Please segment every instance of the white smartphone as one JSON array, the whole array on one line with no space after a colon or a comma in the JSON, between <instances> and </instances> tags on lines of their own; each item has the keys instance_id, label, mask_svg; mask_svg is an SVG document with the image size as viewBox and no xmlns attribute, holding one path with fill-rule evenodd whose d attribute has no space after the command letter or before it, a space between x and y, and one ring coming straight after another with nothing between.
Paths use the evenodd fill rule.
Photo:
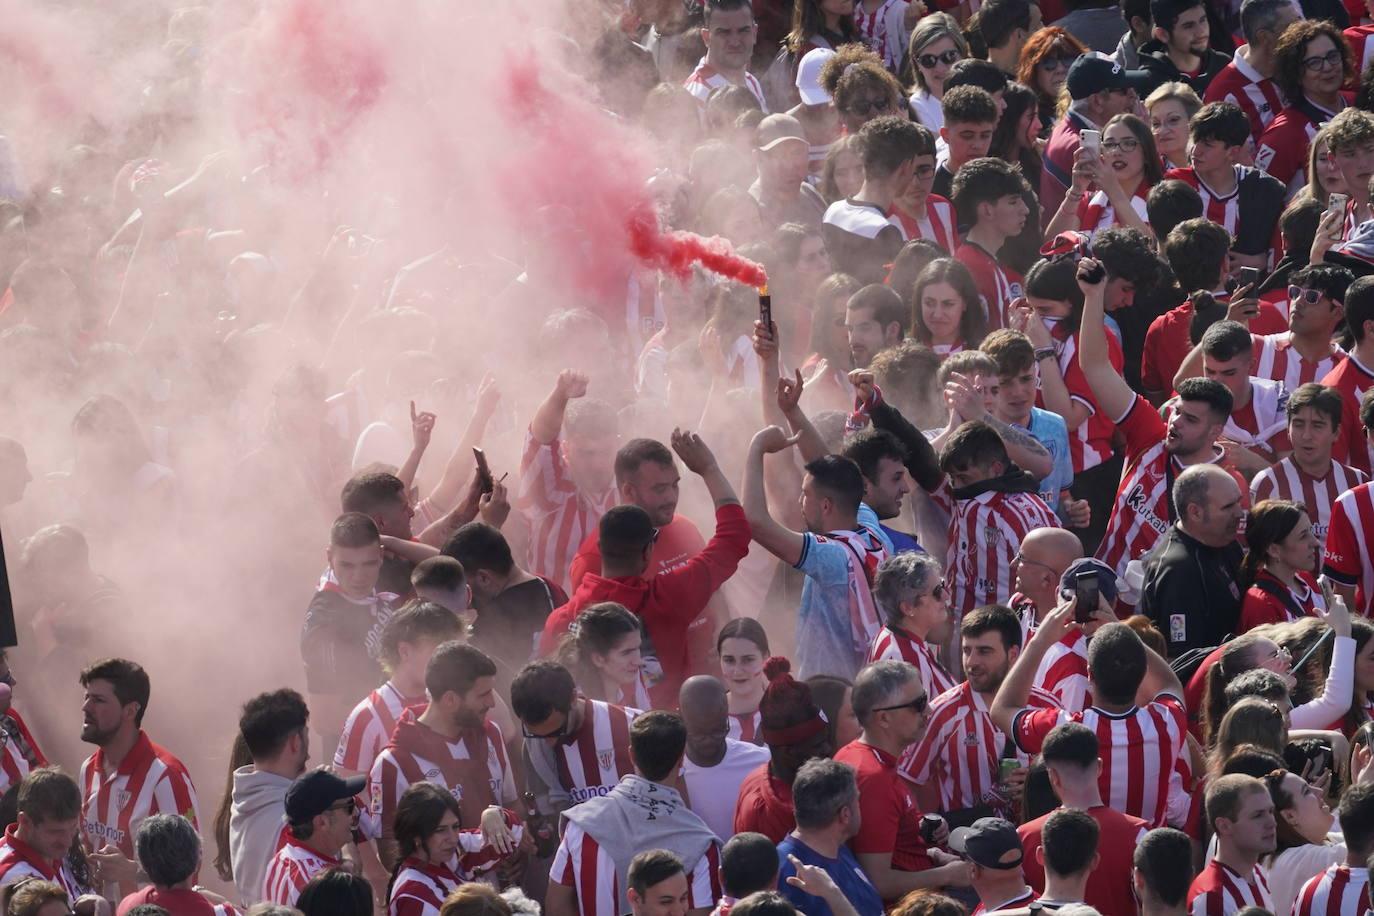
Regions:
<instances>
[{"instance_id":1,"label":"white smartphone","mask_svg":"<svg viewBox=\"0 0 1374 916\"><path fill-rule=\"evenodd\" d=\"M1082 130L1080 133L1080 142L1081 146L1092 151L1095 154L1100 155L1101 149L1101 136L1099 131L1093 130Z\"/></svg>"},{"instance_id":2,"label":"white smartphone","mask_svg":"<svg viewBox=\"0 0 1374 916\"><path fill-rule=\"evenodd\" d=\"M1349 199L1348 195L1336 192L1329 193L1327 211L1344 213Z\"/></svg>"}]
</instances>

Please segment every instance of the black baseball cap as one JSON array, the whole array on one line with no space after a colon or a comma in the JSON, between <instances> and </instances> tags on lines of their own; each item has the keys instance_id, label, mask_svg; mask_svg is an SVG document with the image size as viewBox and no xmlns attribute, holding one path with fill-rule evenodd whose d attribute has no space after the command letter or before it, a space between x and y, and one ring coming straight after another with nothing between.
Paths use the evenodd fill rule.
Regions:
<instances>
[{"instance_id":1,"label":"black baseball cap","mask_svg":"<svg viewBox=\"0 0 1374 916\"><path fill-rule=\"evenodd\" d=\"M1109 604L1117 600L1119 592L1117 576L1115 570L1103 561L1093 557L1085 557L1073 561L1060 577L1060 596L1066 600L1074 597L1076 590L1076 580L1079 575L1096 571L1098 578L1100 594Z\"/></svg>"},{"instance_id":2,"label":"black baseball cap","mask_svg":"<svg viewBox=\"0 0 1374 916\"><path fill-rule=\"evenodd\" d=\"M994 817L978 818L971 826L957 828L950 833L949 845L952 850L984 868L1007 870L1020 866L1024 856L1024 849L1015 825L1005 819Z\"/></svg>"},{"instance_id":3,"label":"black baseball cap","mask_svg":"<svg viewBox=\"0 0 1374 916\"><path fill-rule=\"evenodd\" d=\"M299 775L288 789L285 798L285 809L289 823L301 825L310 823L315 816L321 814L337 802L354 797L363 791L367 784L367 777L361 775L345 779L325 769L318 768Z\"/></svg>"},{"instance_id":4,"label":"black baseball cap","mask_svg":"<svg viewBox=\"0 0 1374 916\"><path fill-rule=\"evenodd\" d=\"M1103 90L1117 90L1134 89L1138 95L1144 96L1152 89L1155 79L1147 70L1127 70L1117 62L1091 53L1081 55L1072 63L1068 72L1066 84L1072 99L1077 101Z\"/></svg>"}]
</instances>

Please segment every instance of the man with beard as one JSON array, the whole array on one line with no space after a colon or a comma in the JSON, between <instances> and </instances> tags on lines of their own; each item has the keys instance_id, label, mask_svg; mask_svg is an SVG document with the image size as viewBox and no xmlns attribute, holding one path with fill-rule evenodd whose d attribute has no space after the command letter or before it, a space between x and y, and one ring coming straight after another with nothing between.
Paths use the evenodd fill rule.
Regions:
<instances>
[{"instance_id":1,"label":"man with beard","mask_svg":"<svg viewBox=\"0 0 1374 916\"><path fill-rule=\"evenodd\" d=\"M960 626L963 666L967 680L935 698L931 704L928 727L921 739L907 749L900 764L903 774L917 785L938 790L939 808L951 825L965 826L984 816L1014 817L1013 802L1025 775L1014 776L1011 783L1001 780L1000 767L1007 741L988 715L988 707L1021 648L1021 627L1014 612L1002 605L987 605L967 613ZM1051 698L1034 690L1030 701L1045 708L1056 705ZM1028 762L1023 756L1017 763L1022 767Z\"/></svg>"},{"instance_id":2,"label":"man with beard","mask_svg":"<svg viewBox=\"0 0 1374 916\"><path fill-rule=\"evenodd\" d=\"M85 760L81 768L83 841L89 855L94 878L108 899L121 899L136 890L140 871L134 859L134 836L141 821L154 814L181 814L195 827L199 821L196 793L187 769L175 756L152 742L140 727L150 696L150 680L141 665L125 659L113 658L100 660L83 671L79 680L85 691L81 740L96 745L97 751Z\"/></svg>"},{"instance_id":3,"label":"man with beard","mask_svg":"<svg viewBox=\"0 0 1374 916\"><path fill-rule=\"evenodd\" d=\"M912 490L906 470L907 450L892 432L878 429L860 431L846 442L842 454L857 464L864 478L865 486L864 503L872 509L880 520L894 519L901 516L903 500ZM921 551L920 547L912 535L880 523L879 528L889 541L891 553Z\"/></svg>"},{"instance_id":4,"label":"man with beard","mask_svg":"<svg viewBox=\"0 0 1374 916\"><path fill-rule=\"evenodd\" d=\"M501 729L486 716L496 706L495 682L496 666L489 657L472 647L452 640L437 647L426 668L425 683L430 702L422 711L406 710L398 721L390 740L373 765L370 776L372 814L382 822L378 850L383 866L391 869L399 855L393 832L396 807L408 786L424 779L447 787L459 800L464 825L480 824L487 835L509 836L501 804L515 802L517 793Z\"/></svg>"},{"instance_id":5,"label":"man with beard","mask_svg":"<svg viewBox=\"0 0 1374 916\"><path fill-rule=\"evenodd\" d=\"M909 310L895 290L878 283L873 283L862 288L851 297L846 304L845 327L848 337L852 362L855 368L867 368L875 355L882 350L901 343L905 326L909 318Z\"/></svg>"}]
</instances>

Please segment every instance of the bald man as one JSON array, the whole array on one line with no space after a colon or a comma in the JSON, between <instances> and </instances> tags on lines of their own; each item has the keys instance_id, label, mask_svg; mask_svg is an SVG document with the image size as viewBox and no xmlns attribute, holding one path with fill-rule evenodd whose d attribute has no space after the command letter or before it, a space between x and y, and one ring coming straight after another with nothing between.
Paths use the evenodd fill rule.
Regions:
<instances>
[{"instance_id":1,"label":"bald man","mask_svg":"<svg viewBox=\"0 0 1374 916\"><path fill-rule=\"evenodd\" d=\"M1021 618L1024 645L1041 621L1058 603L1057 593L1060 577L1073 561L1083 556L1082 543L1076 535L1064 528L1039 528L1031 531L1023 538L1013 568L1016 593L1011 598L1011 606Z\"/></svg>"},{"instance_id":2,"label":"bald man","mask_svg":"<svg viewBox=\"0 0 1374 916\"><path fill-rule=\"evenodd\" d=\"M747 774L770 759L768 748L728 738L728 704L724 685L713 676L694 676L685 681L679 691L679 706L687 731L687 740L682 772L688 805L724 842L733 835L733 821L740 785Z\"/></svg>"},{"instance_id":3,"label":"bald man","mask_svg":"<svg viewBox=\"0 0 1374 916\"><path fill-rule=\"evenodd\" d=\"M1172 493L1176 522L1168 529L1147 565L1139 608L1165 636L1170 659L1191 649L1216 646L1233 633L1238 620L1242 594L1237 581L1243 550L1236 537L1245 511L1240 487L1228 472L1213 464L1200 464L1187 467L1175 480Z\"/></svg>"}]
</instances>

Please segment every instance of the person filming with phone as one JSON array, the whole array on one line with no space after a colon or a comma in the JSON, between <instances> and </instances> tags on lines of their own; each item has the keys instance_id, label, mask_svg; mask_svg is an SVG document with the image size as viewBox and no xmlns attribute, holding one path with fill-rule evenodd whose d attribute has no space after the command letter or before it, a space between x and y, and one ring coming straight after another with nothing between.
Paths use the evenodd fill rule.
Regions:
<instances>
[{"instance_id":1,"label":"person filming with phone","mask_svg":"<svg viewBox=\"0 0 1374 916\"><path fill-rule=\"evenodd\" d=\"M1236 535L1245 512L1240 488L1231 474L1212 464L1197 464L1184 469L1175 480L1172 492L1176 518L1147 562L1139 612L1149 617L1165 636L1170 658L1194 648L1218 645L1236 630L1242 595L1237 579L1243 552Z\"/></svg>"}]
</instances>

